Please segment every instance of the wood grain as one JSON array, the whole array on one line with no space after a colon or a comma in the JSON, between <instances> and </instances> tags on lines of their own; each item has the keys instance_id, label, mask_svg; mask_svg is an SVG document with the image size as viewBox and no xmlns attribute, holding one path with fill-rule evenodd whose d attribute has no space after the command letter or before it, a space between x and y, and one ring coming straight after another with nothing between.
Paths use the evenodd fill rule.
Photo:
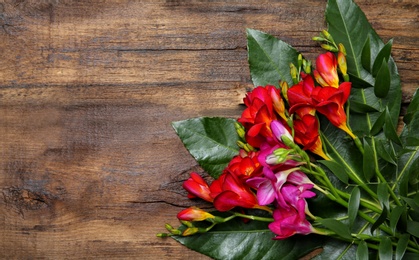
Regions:
<instances>
[{"instance_id":1,"label":"wood grain","mask_svg":"<svg viewBox=\"0 0 419 260\"><path fill-rule=\"evenodd\" d=\"M203 203L187 199L181 185L192 170L203 173L184 148L171 127L170 122L198 116L217 116L238 117L243 109L240 105L244 93L252 87L247 64L245 28L258 29L280 37L312 59L321 51L310 39L325 27L323 16L326 2L322 0L300 0L258 3L254 2L164 1L146 2L124 1L26 1L0 1L0 259L130 258L153 259L208 259L168 239L155 238L156 233L163 232L165 222L176 225L176 213L184 207L192 205L209 206ZM402 80L403 102L407 104L418 85L419 59L419 5L416 0L397 1L357 0L359 5L384 41L394 38L393 54Z\"/></svg>"}]
</instances>

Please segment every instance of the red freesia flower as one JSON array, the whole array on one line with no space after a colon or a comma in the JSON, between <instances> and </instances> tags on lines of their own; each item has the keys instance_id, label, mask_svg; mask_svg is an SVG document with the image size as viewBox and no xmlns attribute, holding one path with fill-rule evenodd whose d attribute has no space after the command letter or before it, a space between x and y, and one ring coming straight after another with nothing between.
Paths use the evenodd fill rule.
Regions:
<instances>
[{"instance_id":1,"label":"red freesia flower","mask_svg":"<svg viewBox=\"0 0 419 260\"><path fill-rule=\"evenodd\" d=\"M230 162L225 171L227 171L237 176L242 179L246 179L251 177L254 176L260 175L262 170L261 164L259 163L258 156L259 152L251 152L247 153L243 150L241 150L239 155L235 156Z\"/></svg>"},{"instance_id":2,"label":"red freesia flower","mask_svg":"<svg viewBox=\"0 0 419 260\"><path fill-rule=\"evenodd\" d=\"M329 52L317 56L319 57L316 60L316 70L313 71L313 74L316 80L321 86L325 87L329 87L338 88L339 86L339 78L337 72L337 62L336 58L333 53Z\"/></svg>"},{"instance_id":3,"label":"red freesia flower","mask_svg":"<svg viewBox=\"0 0 419 260\"><path fill-rule=\"evenodd\" d=\"M188 198L194 198L198 197L207 201L211 202L214 200L213 199L210 195L210 189L207 183L202 178L199 174L193 172L190 174L190 178L183 183L183 188L188 191Z\"/></svg>"},{"instance_id":4,"label":"red freesia flower","mask_svg":"<svg viewBox=\"0 0 419 260\"><path fill-rule=\"evenodd\" d=\"M241 117L237 120L247 129L246 138L247 142L254 147L259 147L261 143L268 139L268 140L272 139L272 133L270 127L271 120L277 120L276 109L280 112L284 109L283 105L283 101L279 93L279 89L277 89L273 86L267 86L265 87L259 86L245 96L244 102L247 107L243 112Z\"/></svg>"},{"instance_id":5,"label":"red freesia flower","mask_svg":"<svg viewBox=\"0 0 419 260\"><path fill-rule=\"evenodd\" d=\"M344 105L349 97L351 89L351 82L344 82L337 88L329 87L317 88L313 91L312 96L313 101L316 103L315 106L317 111L327 117L332 124L348 133L352 138L356 138L353 134L348 128L346 124L346 114L344 109Z\"/></svg>"},{"instance_id":6,"label":"red freesia flower","mask_svg":"<svg viewBox=\"0 0 419 260\"><path fill-rule=\"evenodd\" d=\"M305 114L301 119L294 119L295 142L302 145L304 150L308 150L320 156L325 159L329 159L327 155L323 151L322 142L319 133L319 124L318 119L314 116L309 114Z\"/></svg>"},{"instance_id":7,"label":"red freesia flower","mask_svg":"<svg viewBox=\"0 0 419 260\"><path fill-rule=\"evenodd\" d=\"M215 208L220 211L227 211L232 209L236 207L251 208L257 208L262 209L269 210L267 207L261 206L258 203L255 194L251 191L249 187L239 180L237 176L228 172L225 172L216 180L211 184L211 196L215 197L213 203Z\"/></svg>"},{"instance_id":8,"label":"red freesia flower","mask_svg":"<svg viewBox=\"0 0 419 260\"><path fill-rule=\"evenodd\" d=\"M301 75L303 80L297 84L288 89L287 95L290 107L289 111L291 114L296 113L301 117L306 114L315 115L315 110L311 95L315 87L313 78L310 75L302 73Z\"/></svg>"},{"instance_id":9,"label":"red freesia flower","mask_svg":"<svg viewBox=\"0 0 419 260\"><path fill-rule=\"evenodd\" d=\"M203 221L203 220L215 218L215 216L196 207L191 207L181 211L177 214L177 218L180 220L187 221Z\"/></svg>"}]
</instances>

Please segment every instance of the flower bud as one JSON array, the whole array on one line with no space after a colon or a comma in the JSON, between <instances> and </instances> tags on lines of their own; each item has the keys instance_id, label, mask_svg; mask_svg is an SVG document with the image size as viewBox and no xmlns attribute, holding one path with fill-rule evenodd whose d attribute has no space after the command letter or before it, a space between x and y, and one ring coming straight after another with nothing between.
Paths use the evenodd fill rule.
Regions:
<instances>
[{"instance_id":1,"label":"flower bud","mask_svg":"<svg viewBox=\"0 0 419 260\"><path fill-rule=\"evenodd\" d=\"M288 96L287 94L289 87L286 81L280 81L279 85L280 85L282 95L287 102L288 102Z\"/></svg>"},{"instance_id":2,"label":"flower bud","mask_svg":"<svg viewBox=\"0 0 419 260\"><path fill-rule=\"evenodd\" d=\"M180 212L177 214L177 218L182 221L202 221L211 218L215 218L215 216L196 207L191 207L186 209L185 209Z\"/></svg>"},{"instance_id":3,"label":"flower bud","mask_svg":"<svg viewBox=\"0 0 419 260\"><path fill-rule=\"evenodd\" d=\"M334 40L330 33L326 30L322 30L321 35L328 41L332 43L334 42Z\"/></svg>"},{"instance_id":4,"label":"flower bud","mask_svg":"<svg viewBox=\"0 0 419 260\"><path fill-rule=\"evenodd\" d=\"M239 123L236 121L234 124L236 130L238 135L241 139L245 140L245 130L243 126Z\"/></svg>"},{"instance_id":5,"label":"flower bud","mask_svg":"<svg viewBox=\"0 0 419 260\"><path fill-rule=\"evenodd\" d=\"M272 154L268 155L266 158L266 163L272 165L280 164L283 163L289 159L288 156L293 150L283 148L279 148L275 150L274 150Z\"/></svg>"},{"instance_id":6,"label":"flower bud","mask_svg":"<svg viewBox=\"0 0 419 260\"><path fill-rule=\"evenodd\" d=\"M311 61L303 60L303 69L306 74L310 74L311 72Z\"/></svg>"},{"instance_id":7,"label":"flower bud","mask_svg":"<svg viewBox=\"0 0 419 260\"><path fill-rule=\"evenodd\" d=\"M338 52L338 48L337 50L336 47L333 46L328 44L321 44L321 47L326 50L329 51L334 52Z\"/></svg>"},{"instance_id":8,"label":"flower bud","mask_svg":"<svg viewBox=\"0 0 419 260\"><path fill-rule=\"evenodd\" d=\"M182 234L182 236L188 236L198 233L199 229L196 227L190 227L192 228L187 228Z\"/></svg>"},{"instance_id":9,"label":"flower bud","mask_svg":"<svg viewBox=\"0 0 419 260\"><path fill-rule=\"evenodd\" d=\"M282 140L285 135L288 139L293 140L293 138L289 132L286 128L280 121L274 120L271 123L271 129L273 133L277 138L278 140Z\"/></svg>"},{"instance_id":10,"label":"flower bud","mask_svg":"<svg viewBox=\"0 0 419 260\"><path fill-rule=\"evenodd\" d=\"M298 68L300 68L302 65L303 60L302 55L303 54L299 54L298 57L297 61L298 59L298 63L296 64L298 64Z\"/></svg>"},{"instance_id":11,"label":"flower bud","mask_svg":"<svg viewBox=\"0 0 419 260\"><path fill-rule=\"evenodd\" d=\"M291 63L290 66L290 73L293 80L294 84L297 84L299 80L298 79L298 71L294 64Z\"/></svg>"}]
</instances>

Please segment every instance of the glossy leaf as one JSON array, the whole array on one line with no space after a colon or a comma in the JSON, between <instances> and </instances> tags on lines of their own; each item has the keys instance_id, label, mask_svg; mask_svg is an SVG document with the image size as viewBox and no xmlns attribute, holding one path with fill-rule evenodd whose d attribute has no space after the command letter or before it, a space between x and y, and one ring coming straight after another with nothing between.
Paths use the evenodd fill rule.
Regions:
<instances>
[{"instance_id":1,"label":"glossy leaf","mask_svg":"<svg viewBox=\"0 0 419 260\"><path fill-rule=\"evenodd\" d=\"M370 132L371 135L377 135L383 128L385 121L386 115L386 111L383 111L377 119L373 125Z\"/></svg>"},{"instance_id":2,"label":"glossy leaf","mask_svg":"<svg viewBox=\"0 0 419 260\"><path fill-rule=\"evenodd\" d=\"M369 258L368 251L368 247L366 242L362 240L358 246L358 247L356 255L356 260L368 260Z\"/></svg>"},{"instance_id":3,"label":"glossy leaf","mask_svg":"<svg viewBox=\"0 0 419 260\"><path fill-rule=\"evenodd\" d=\"M369 143L364 139L364 147L363 166L363 171L365 179L368 181L374 176L375 172L375 163L376 159L374 155L374 152Z\"/></svg>"},{"instance_id":4,"label":"glossy leaf","mask_svg":"<svg viewBox=\"0 0 419 260\"><path fill-rule=\"evenodd\" d=\"M393 254L392 246L390 238L386 236L382 236L384 237L381 237L381 241L379 245L379 259L382 260L392 260Z\"/></svg>"},{"instance_id":5,"label":"glossy leaf","mask_svg":"<svg viewBox=\"0 0 419 260\"><path fill-rule=\"evenodd\" d=\"M349 225L351 228L357 216L359 208L360 200L360 191L358 187L354 187L352 191L348 202L348 211Z\"/></svg>"},{"instance_id":6,"label":"glossy leaf","mask_svg":"<svg viewBox=\"0 0 419 260\"><path fill-rule=\"evenodd\" d=\"M386 113L384 129L384 133L387 138L391 140L400 145L401 145L401 141L396 131L395 125L393 123L391 118L390 113L387 108Z\"/></svg>"},{"instance_id":7,"label":"glossy leaf","mask_svg":"<svg viewBox=\"0 0 419 260\"><path fill-rule=\"evenodd\" d=\"M361 54L361 63L364 68L368 71L371 72L371 50L370 39L368 36L366 41L364 45L363 46Z\"/></svg>"},{"instance_id":8,"label":"glossy leaf","mask_svg":"<svg viewBox=\"0 0 419 260\"><path fill-rule=\"evenodd\" d=\"M379 183L377 189L377 196L380 203L382 207L387 209L388 211L389 209L389 193L387 183Z\"/></svg>"},{"instance_id":9,"label":"glossy leaf","mask_svg":"<svg viewBox=\"0 0 419 260\"><path fill-rule=\"evenodd\" d=\"M398 222L402 214L402 213L406 211L406 206L404 205L399 205L401 206L397 206L392 209L390 215L390 227L393 233L395 232L397 225Z\"/></svg>"},{"instance_id":10,"label":"glossy leaf","mask_svg":"<svg viewBox=\"0 0 419 260\"><path fill-rule=\"evenodd\" d=\"M209 232L186 237L172 237L177 241L191 249L197 251L215 259L299 259L315 249L323 246L323 237L310 235L306 236L295 236L285 240L273 240L274 235L267 227L268 223L264 222L252 221L246 224L242 220L237 218L228 222L218 225Z\"/></svg>"},{"instance_id":11,"label":"glossy leaf","mask_svg":"<svg viewBox=\"0 0 419 260\"><path fill-rule=\"evenodd\" d=\"M376 143L376 149L378 156L387 162L388 162L394 165L397 165L396 160L396 156L393 149L391 145L384 145L384 140L377 140Z\"/></svg>"},{"instance_id":12,"label":"glossy leaf","mask_svg":"<svg viewBox=\"0 0 419 260\"><path fill-rule=\"evenodd\" d=\"M390 72L388 66L387 60L383 60L380 69L378 70L374 86L374 92L377 97L381 98L385 98L388 94L390 87L391 79Z\"/></svg>"},{"instance_id":13,"label":"glossy leaf","mask_svg":"<svg viewBox=\"0 0 419 260\"><path fill-rule=\"evenodd\" d=\"M371 227L371 233L373 233L379 226L385 222L387 218L388 212L387 208L384 207L381 214L380 214L378 218Z\"/></svg>"},{"instance_id":14,"label":"glossy leaf","mask_svg":"<svg viewBox=\"0 0 419 260\"><path fill-rule=\"evenodd\" d=\"M351 101L350 104L350 110L357 113L364 113L377 112L378 110L378 108L376 108L370 105L355 101Z\"/></svg>"},{"instance_id":15,"label":"glossy leaf","mask_svg":"<svg viewBox=\"0 0 419 260\"><path fill-rule=\"evenodd\" d=\"M217 178L233 157L238 154L239 149L236 143L238 136L234 126L235 120L226 118L220 118L216 117L212 118L206 117L202 117L172 123L173 127L187 149L203 169L209 173L212 177Z\"/></svg>"},{"instance_id":16,"label":"glossy leaf","mask_svg":"<svg viewBox=\"0 0 419 260\"><path fill-rule=\"evenodd\" d=\"M298 52L288 44L278 39L273 36L257 30L247 29L247 42L249 67L252 80L255 87L257 86L274 85L278 87L280 80L286 81L290 86L294 85L290 73L290 63L297 64Z\"/></svg>"},{"instance_id":17,"label":"glossy leaf","mask_svg":"<svg viewBox=\"0 0 419 260\"><path fill-rule=\"evenodd\" d=\"M417 90L416 90L408 107L405 116L404 114L403 121L407 124L409 124L411 122L412 118L419 110L419 91Z\"/></svg>"},{"instance_id":18,"label":"glossy leaf","mask_svg":"<svg viewBox=\"0 0 419 260\"><path fill-rule=\"evenodd\" d=\"M403 257L406 251L406 249L408 245L409 237L410 237L409 234L403 234L399 239L399 240L396 246L395 256L395 260L399 260L403 259Z\"/></svg>"},{"instance_id":19,"label":"glossy leaf","mask_svg":"<svg viewBox=\"0 0 419 260\"><path fill-rule=\"evenodd\" d=\"M368 81L366 79L360 78L354 75L350 74L348 74L350 78L350 82L352 82L352 87L355 88L373 88L373 84L372 84ZM371 81L373 81L373 79L371 76Z\"/></svg>"},{"instance_id":20,"label":"glossy leaf","mask_svg":"<svg viewBox=\"0 0 419 260\"><path fill-rule=\"evenodd\" d=\"M349 229L348 226L341 222L335 219L328 218L326 219L322 219L318 220L318 222L325 226L328 229L334 232L339 236L346 239L352 239L352 237Z\"/></svg>"},{"instance_id":21,"label":"glossy leaf","mask_svg":"<svg viewBox=\"0 0 419 260\"><path fill-rule=\"evenodd\" d=\"M419 238L419 222L415 221L408 221L407 228L407 232L412 235L416 237L417 238Z\"/></svg>"},{"instance_id":22,"label":"glossy leaf","mask_svg":"<svg viewBox=\"0 0 419 260\"><path fill-rule=\"evenodd\" d=\"M391 52L393 40L390 40L379 52L376 57L372 68L372 75L378 79L379 77L379 71L382 69L379 67L382 67L382 63L387 63L389 59Z\"/></svg>"},{"instance_id":23,"label":"glossy leaf","mask_svg":"<svg viewBox=\"0 0 419 260\"><path fill-rule=\"evenodd\" d=\"M338 179L344 183L348 184L348 176L344 169L342 169L341 165L338 163L334 161L319 160L318 162L319 162L327 167Z\"/></svg>"}]
</instances>

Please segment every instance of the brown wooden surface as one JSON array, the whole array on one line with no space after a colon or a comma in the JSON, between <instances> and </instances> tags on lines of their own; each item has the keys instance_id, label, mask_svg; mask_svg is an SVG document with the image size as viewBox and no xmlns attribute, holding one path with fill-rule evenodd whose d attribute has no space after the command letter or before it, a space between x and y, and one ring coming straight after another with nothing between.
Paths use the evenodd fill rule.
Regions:
<instances>
[{"instance_id":1,"label":"brown wooden surface","mask_svg":"<svg viewBox=\"0 0 419 260\"><path fill-rule=\"evenodd\" d=\"M88 258L207 259L169 239L156 238L156 233L163 232L165 222L177 225L176 213L184 207L205 204L187 199L181 185L192 170L203 173L184 148L171 127L170 122L198 116L219 116L238 117L243 109L239 105L246 90L252 88L247 63L245 27L258 29L280 37L312 59L322 50L310 39L324 28L325 0L297 0L272 3L241 3L160 1L139 3L135 1L50 1L39 3L24 1L3 1L0 7L0 258L35 259ZM419 6L416 0L357 0L378 34L386 41L394 37L393 56L397 63L402 81L403 99L406 104L419 83Z\"/></svg>"}]
</instances>

